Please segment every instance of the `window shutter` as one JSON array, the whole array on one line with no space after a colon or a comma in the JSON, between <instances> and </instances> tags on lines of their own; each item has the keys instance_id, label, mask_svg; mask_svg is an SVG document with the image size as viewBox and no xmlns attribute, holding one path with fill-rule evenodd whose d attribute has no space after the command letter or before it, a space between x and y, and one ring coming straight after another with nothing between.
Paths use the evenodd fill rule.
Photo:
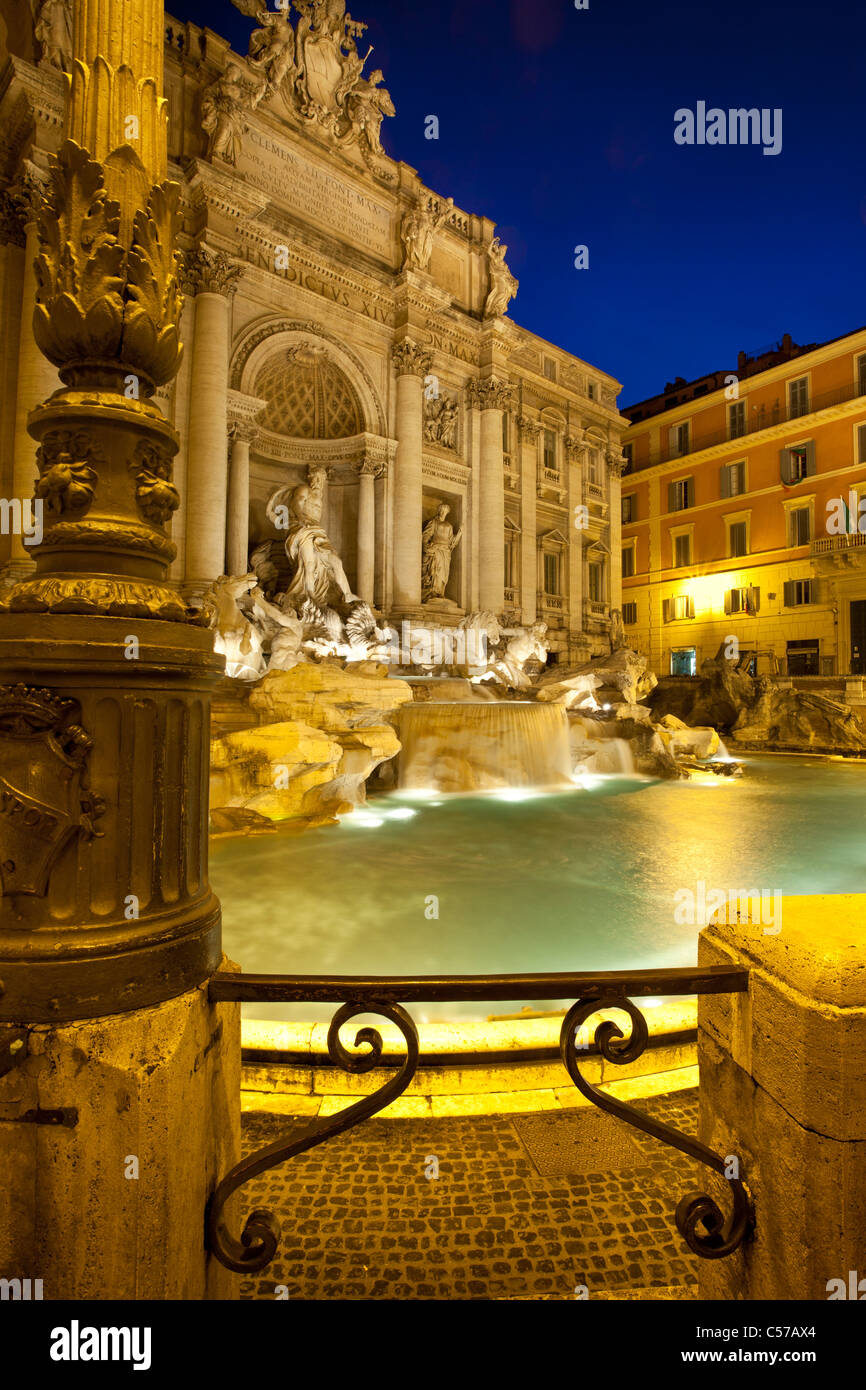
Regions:
<instances>
[{"instance_id":1,"label":"window shutter","mask_svg":"<svg viewBox=\"0 0 866 1390\"><path fill-rule=\"evenodd\" d=\"M730 485L731 477L730 470L728 465L722 465L720 469L720 498L725 499L731 497Z\"/></svg>"},{"instance_id":2,"label":"window shutter","mask_svg":"<svg viewBox=\"0 0 866 1390\"><path fill-rule=\"evenodd\" d=\"M726 615L730 615L733 611L733 605L732 601L733 595L733 590L725 591L725 597L724 610Z\"/></svg>"},{"instance_id":3,"label":"window shutter","mask_svg":"<svg viewBox=\"0 0 866 1390\"><path fill-rule=\"evenodd\" d=\"M780 474L782 482L789 485L793 481L792 470L792 462L790 453L787 448L780 449Z\"/></svg>"},{"instance_id":4,"label":"window shutter","mask_svg":"<svg viewBox=\"0 0 866 1390\"><path fill-rule=\"evenodd\" d=\"M695 503L694 482L694 478L689 477L686 481L686 499L688 507L694 507Z\"/></svg>"},{"instance_id":5,"label":"window shutter","mask_svg":"<svg viewBox=\"0 0 866 1390\"><path fill-rule=\"evenodd\" d=\"M816 458L816 445L814 440L810 440L806 447L807 451L806 462L806 472L808 476L814 475L817 469Z\"/></svg>"},{"instance_id":6,"label":"window shutter","mask_svg":"<svg viewBox=\"0 0 866 1390\"><path fill-rule=\"evenodd\" d=\"M794 581L784 581L784 606L791 607L795 606L794 585Z\"/></svg>"},{"instance_id":7,"label":"window shutter","mask_svg":"<svg viewBox=\"0 0 866 1390\"><path fill-rule=\"evenodd\" d=\"M672 481L668 486L668 511L673 512L676 508L676 484Z\"/></svg>"},{"instance_id":8,"label":"window shutter","mask_svg":"<svg viewBox=\"0 0 866 1390\"><path fill-rule=\"evenodd\" d=\"M760 588L752 586L749 590L749 611L753 614L757 614L760 609Z\"/></svg>"},{"instance_id":9,"label":"window shutter","mask_svg":"<svg viewBox=\"0 0 866 1390\"><path fill-rule=\"evenodd\" d=\"M687 618L694 618L694 600L692 595L687 595Z\"/></svg>"},{"instance_id":10,"label":"window shutter","mask_svg":"<svg viewBox=\"0 0 866 1390\"><path fill-rule=\"evenodd\" d=\"M663 599L663 622L668 624L671 620L671 603L670 599Z\"/></svg>"}]
</instances>

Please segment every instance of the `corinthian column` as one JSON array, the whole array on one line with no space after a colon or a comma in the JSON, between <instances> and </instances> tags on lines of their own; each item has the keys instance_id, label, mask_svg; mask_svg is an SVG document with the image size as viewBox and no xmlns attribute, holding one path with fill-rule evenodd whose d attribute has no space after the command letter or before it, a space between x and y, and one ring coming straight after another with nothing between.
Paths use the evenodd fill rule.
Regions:
<instances>
[{"instance_id":1,"label":"corinthian column","mask_svg":"<svg viewBox=\"0 0 866 1390\"><path fill-rule=\"evenodd\" d=\"M14 430L12 486L11 497L24 504L32 498L37 473L35 445L27 427L30 412L61 385L56 369L38 349L33 334L33 317L36 301L35 262L38 250L37 217L43 201L47 179L28 161L13 196L18 208L24 245L24 259L21 284L21 309ZM4 571L4 578L13 579L22 577L36 568L31 547L24 545L22 536L12 531L9 559Z\"/></svg>"},{"instance_id":2,"label":"corinthian column","mask_svg":"<svg viewBox=\"0 0 866 1390\"><path fill-rule=\"evenodd\" d=\"M195 295L195 322L190 380L187 474L187 525L185 590L191 597L198 597L226 568L227 469L226 465L227 401L230 339L230 301L236 289L240 268L232 265L223 253L199 249L187 258L183 283L184 291Z\"/></svg>"},{"instance_id":3,"label":"corinthian column","mask_svg":"<svg viewBox=\"0 0 866 1390\"><path fill-rule=\"evenodd\" d=\"M538 473L538 443L542 430L541 424L525 416L520 416L518 423L521 453L521 605L523 622L527 625L533 624L537 617L537 513Z\"/></svg>"},{"instance_id":4,"label":"corinthian column","mask_svg":"<svg viewBox=\"0 0 866 1390\"><path fill-rule=\"evenodd\" d=\"M383 474L383 463L367 458L356 466L359 478L359 494L357 544L357 594L373 607L375 580L375 480Z\"/></svg>"},{"instance_id":5,"label":"corinthian column","mask_svg":"<svg viewBox=\"0 0 866 1390\"><path fill-rule=\"evenodd\" d=\"M510 399L511 386L494 378L471 382L467 386L471 406L481 411L479 469L480 473L479 518L479 566L480 572L479 607L499 615L504 608L504 470L502 440L502 414Z\"/></svg>"},{"instance_id":6,"label":"corinthian column","mask_svg":"<svg viewBox=\"0 0 866 1390\"><path fill-rule=\"evenodd\" d=\"M210 632L194 621L166 573L176 551L166 529L180 498L171 476L178 440L153 398L176 374L180 354L177 231L178 185L166 180L166 105L162 95L164 16L160 0L75 0L65 137L51 166L51 187L39 216L33 332L39 348L58 370L63 386L30 414L29 430L38 443L36 495L44 504L44 536L34 550L36 571L0 594L0 980L0 1032L17 1043L12 1065L0 1067L0 1115L0 1165L9 1220L0 1222L0 1271L13 1277L39 1277L54 1300L169 1300L232 1296L212 1253L239 1269L254 1249L220 1228L204 1246L205 1213L218 1178L234 1162L239 1136L239 1017L210 999L206 985L221 963L220 907L208 881L208 763L211 689L223 673ZM43 1112L63 1126L58 1143L31 1122Z\"/></svg>"},{"instance_id":7,"label":"corinthian column","mask_svg":"<svg viewBox=\"0 0 866 1390\"><path fill-rule=\"evenodd\" d=\"M423 397L423 382L432 365L432 356L408 339L394 347L393 358L397 376L396 419L397 448L394 469L394 602L398 609L421 605Z\"/></svg>"},{"instance_id":8,"label":"corinthian column","mask_svg":"<svg viewBox=\"0 0 866 1390\"><path fill-rule=\"evenodd\" d=\"M257 435L256 426L247 423L235 422L229 427L230 451L226 545L226 572L233 576L243 575L248 571L249 547L250 448Z\"/></svg>"}]
</instances>

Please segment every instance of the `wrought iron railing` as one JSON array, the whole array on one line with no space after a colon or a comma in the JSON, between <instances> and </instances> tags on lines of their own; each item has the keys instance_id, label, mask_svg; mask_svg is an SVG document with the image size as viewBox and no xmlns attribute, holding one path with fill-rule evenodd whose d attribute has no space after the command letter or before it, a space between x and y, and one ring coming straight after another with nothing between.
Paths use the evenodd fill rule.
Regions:
<instances>
[{"instance_id":1,"label":"wrought iron railing","mask_svg":"<svg viewBox=\"0 0 866 1390\"><path fill-rule=\"evenodd\" d=\"M560 1034L560 1056L571 1079L582 1095L594 1105L706 1165L729 1182L733 1206L727 1220L714 1198L703 1193L682 1197L675 1211L676 1226L691 1250L703 1258L718 1259L732 1254L754 1226L751 1199L743 1179L729 1175L730 1161L694 1139L594 1087L580 1071L579 1054L588 1050L577 1042L580 1028L598 1011L622 1009L632 1022L628 1038L613 1020L602 1020L594 1031L595 1050L611 1064L627 1065L642 1056L650 1037L647 1023L632 998L748 992L749 970L716 965L701 969L658 969L590 974L552 973L529 975L394 977L318 977L217 973L209 983L211 1002L323 1003L340 1004L329 1025L327 1044L331 1062L351 1074L363 1074L383 1065L384 1042L378 1029L365 1025L356 1032L354 1046L368 1051L351 1053L340 1040L340 1029L353 1018L371 1014L395 1024L405 1043L405 1056L383 1086L334 1115L314 1119L293 1137L278 1140L240 1162L220 1181L209 1202L206 1218L207 1247L224 1266L240 1274L262 1271L275 1256L282 1231L274 1212L257 1208L247 1218L239 1238L231 1234L225 1222L225 1206L233 1194L258 1175L353 1128L390 1105L404 1093L416 1074L421 1056L417 1026L403 1005L410 1002L450 1002L509 1000L575 1000L564 1016Z\"/></svg>"}]
</instances>

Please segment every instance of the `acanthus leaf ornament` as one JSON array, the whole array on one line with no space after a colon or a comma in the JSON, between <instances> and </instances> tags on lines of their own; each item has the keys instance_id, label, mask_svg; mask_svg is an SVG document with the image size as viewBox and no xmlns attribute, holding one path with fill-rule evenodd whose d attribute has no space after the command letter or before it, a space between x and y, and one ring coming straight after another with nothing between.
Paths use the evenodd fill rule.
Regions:
<instances>
[{"instance_id":1,"label":"acanthus leaf ornament","mask_svg":"<svg viewBox=\"0 0 866 1390\"><path fill-rule=\"evenodd\" d=\"M128 301L124 311L123 360L141 365L157 386L172 380L177 371L182 353L178 335L178 324L182 303L179 285L179 254L174 248L174 235L178 217L179 185L168 181L152 187L146 210L136 212L133 227L133 237L127 263Z\"/></svg>"},{"instance_id":2,"label":"acanthus leaf ornament","mask_svg":"<svg viewBox=\"0 0 866 1390\"><path fill-rule=\"evenodd\" d=\"M61 370L76 360L116 358L122 340L125 255L119 237L120 205L107 196L102 167L74 142L66 141L51 166L51 189L38 218L39 254L36 261L37 297L33 323L34 335L42 352Z\"/></svg>"}]
</instances>

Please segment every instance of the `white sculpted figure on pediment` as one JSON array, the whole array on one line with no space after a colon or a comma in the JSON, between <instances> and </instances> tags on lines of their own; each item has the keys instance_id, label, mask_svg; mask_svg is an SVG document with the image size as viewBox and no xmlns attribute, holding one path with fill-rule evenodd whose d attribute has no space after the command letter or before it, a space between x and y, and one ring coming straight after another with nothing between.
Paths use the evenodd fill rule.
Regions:
<instances>
[{"instance_id":1,"label":"white sculpted figure on pediment","mask_svg":"<svg viewBox=\"0 0 866 1390\"><path fill-rule=\"evenodd\" d=\"M248 127L247 114L256 108L268 90L266 79L263 74L258 82L245 77L239 65L229 62L224 74L204 91L201 104L202 128L209 136L208 154L209 158L220 158L232 165L236 164L243 137Z\"/></svg>"},{"instance_id":2,"label":"white sculpted figure on pediment","mask_svg":"<svg viewBox=\"0 0 866 1390\"><path fill-rule=\"evenodd\" d=\"M341 146L357 143L366 159L383 153L380 130L384 117L396 115L393 101L383 84L383 72L375 70L365 79L362 72L373 50L371 45L362 57L356 45L368 26L353 19L346 9L345 0L277 0L276 14L262 8L261 0L232 0L238 9L261 24L251 35L248 61L266 80L268 96L279 94L302 118L328 131ZM291 11L297 12L297 26L292 28Z\"/></svg>"},{"instance_id":3,"label":"white sculpted figure on pediment","mask_svg":"<svg viewBox=\"0 0 866 1390\"><path fill-rule=\"evenodd\" d=\"M447 220L454 208L453 197L444 202L436 201L429 197L422 196L415 207L404 215L401 226L401 237L404 253L403 270L427 271L431 260L435 233Z\"/></svg>"},{"instance_id":4,"label":"white sculpted figure on pediment","mask_svg":"<svg viewBox=\"0 0 866 1390\"><path fill-rule=\"evenodd\" d=\"M489 292L484 311L484 318L497 317L505 314L511 301L517 293L520 284L508 268L505 259L508 249L497 236L491 243L488 249L489 281Z\"/></svg>"}]
</instances>

